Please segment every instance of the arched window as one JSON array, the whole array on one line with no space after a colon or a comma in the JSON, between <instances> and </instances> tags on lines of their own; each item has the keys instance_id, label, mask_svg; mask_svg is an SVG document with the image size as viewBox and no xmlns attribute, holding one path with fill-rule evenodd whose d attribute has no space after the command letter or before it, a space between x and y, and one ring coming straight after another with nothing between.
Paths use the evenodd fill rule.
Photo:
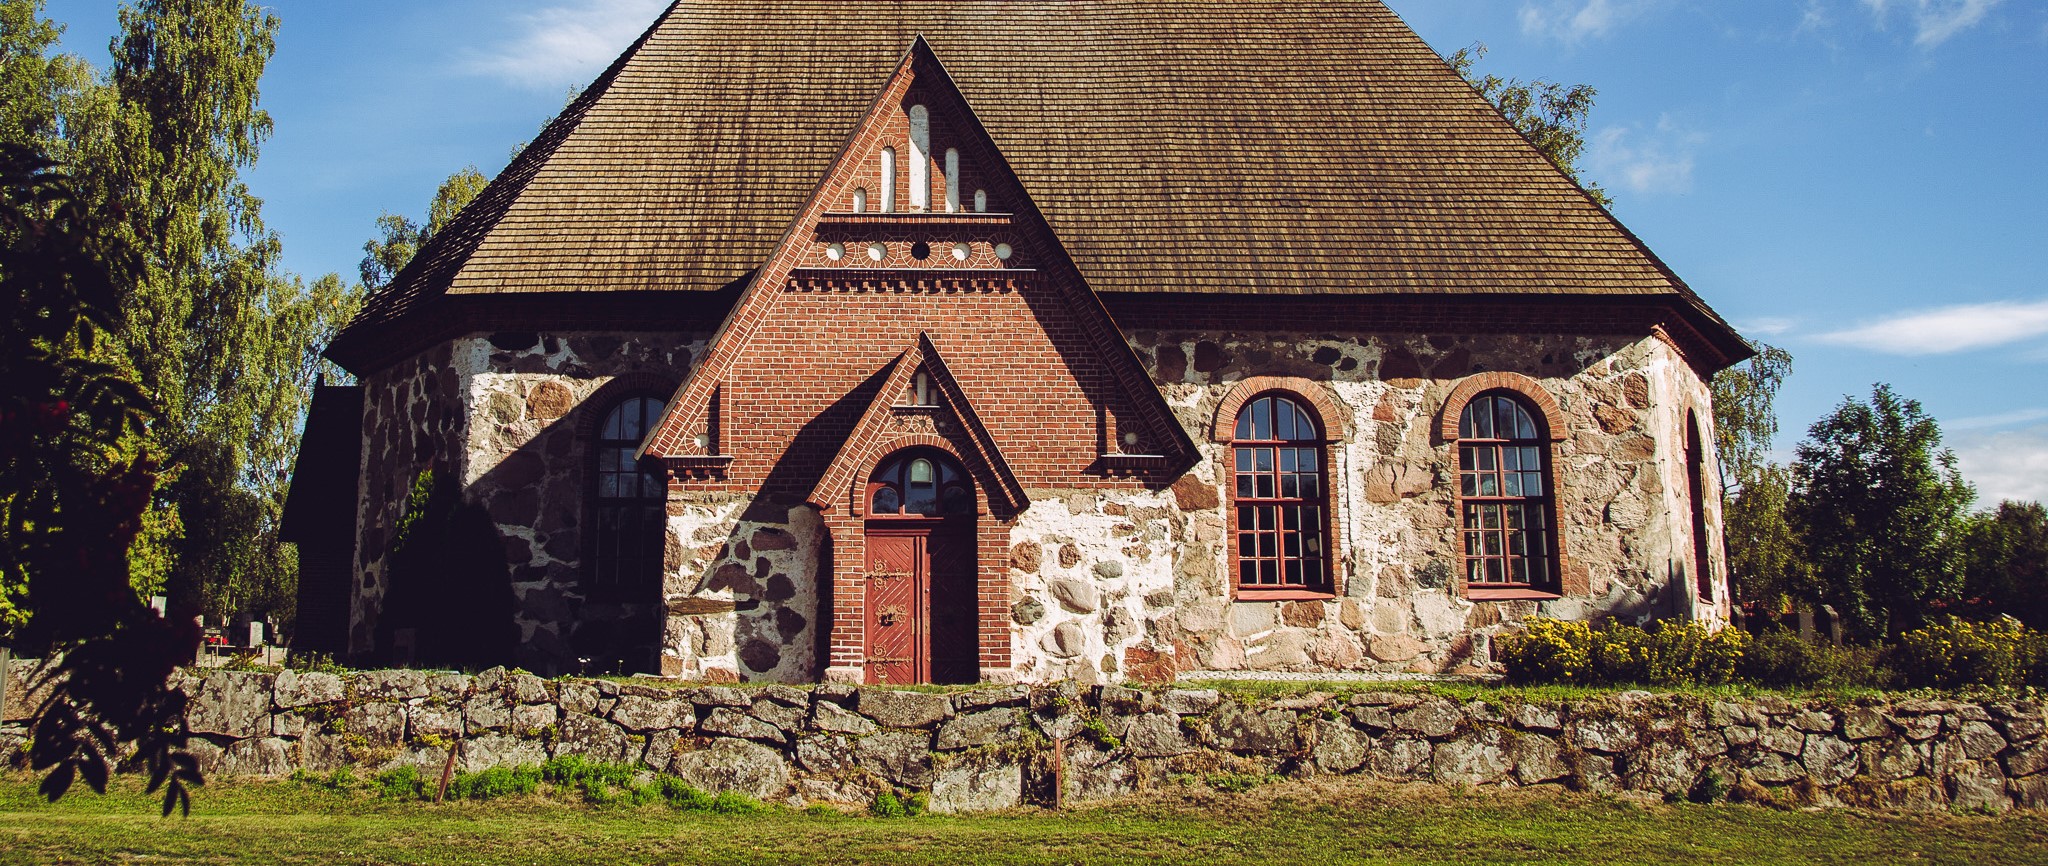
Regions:
<instances>
[{"instance_id":1,"label":"arched window","mask_svg":"<svg viewBox=\"0 0 2048 866\"><path fill-rule=\"evenodd\" d=\"M1697 415L1688 412L1686 434L1686 463L1693 549L1692 566L1698 598L1710 603L1714 600L1714 585L1711 565L1705 497L1706 493L1704 446Z\"/></svg>"},{"instance_id":2,"label":"arched window","mask_svg":"<svg viewBox=\"0 0 2048 866\"><path fill-rule=\"evenodd\" d=\"M988 200L986 191L978 189L974 192L974 208L975 212L980 213L987 212L988 206Z\"/></svg>"},{"instance_id":3,"label":"arched window","mask_svg":"<svg viewBox=\"0 0 2048 866\"><path fill-rule=\"evenodd\" d=\"M884 147L880 155L881 193L880 212L889 213L896 211L896 182L895 151L893 147Z\"/></svg>"},{"instance_id":4,"label":"arched window","mask_svg":"<svg viewBox=\"0 0 2048 866\"><path fill-rule=\"evenodd\" d=\"M852 196L852 212L857 213L862 213L867 211L867 192L864 187L854 189Z\"/></svg>"},{"instance_id":5,"label":"arched window","mask_svg":"<svg viewBox=\"0 0 2048 866\"><path fill-rule=\"evenodd\" d=\"M916 451L894 457L883 463L870 478L868 489L869 517L951 517L974 513L974 502L969 478L959 465L944 454L934 451Z\"/></svg>"},{"instance_id":6,"label":"arched window","mask_svg":"<svg viewBox=\"0 0 2048 866\"><path fill-rule=\"evenodd\" d=\"M1547 441L1532 412L1520 399L1505 391L1481 393L1463 408L1457 445L1466 583L1472 589L1554 592L1558 584L1556 540L1551 494L1551 474Z\"/></svg>"},{"instance_id":7,"label":"arched window","mask_svg":"<svg viewBox=\"0 0 2048 866\"><path fill-rule=\"evenodd\" d=\"M596 463L593 488L593 536L586 540L593 594L653 599L659 591L666 517L666 480L660 471L649 471L634 459L642 439L664 409L664 401L653 397L632 397L621 402L606 415L595 444Z\"/></svg>"},{"instance_id":8,"label":"arched window","mask_svg":"<svg viewBox=\"0 0 2048 866\"><path fill-rule=\"evenodd\" d=\"M1284 394L1265 394L1248 401L1239 412L1232 441L1234 462L1233 506L1239 590L1330 592L1329 498L1321 425L1304 403Z\"/></svg>"}]
</instances>

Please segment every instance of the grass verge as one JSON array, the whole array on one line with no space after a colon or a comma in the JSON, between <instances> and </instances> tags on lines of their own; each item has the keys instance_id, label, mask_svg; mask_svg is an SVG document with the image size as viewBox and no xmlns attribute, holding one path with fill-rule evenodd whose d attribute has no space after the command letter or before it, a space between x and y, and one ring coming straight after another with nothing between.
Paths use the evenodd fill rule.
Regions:
<instances>
[{"instance_id":1,"label":"grass verge","mask_svg":"<svg viewBox=\"0 0 2048 866\"><path fill-rule=\"evenodd\" d=\"M1056 813L1037 809L960 817L893 818L776 808L748 814L674 810L660 805L591 805L533 796L433 805L291 783L246 782L210 785L197 795L191 819L161 819L135 779L120 779L108 796L75 795L54 806L37 799L30 776L0 776L0 864L174 863L381 864L845 863L849 864L1200 863L1234 864L1469 863L1838 863L1914 861L1992 866L2041 863L2048 848L2048 816L1881 815L1852 811L1778 812L1751 807L1650 804L1553 790L1479 791L1341 781L1271 783L1237 795L1190 788Z\"/></svg>"}]
</instances>

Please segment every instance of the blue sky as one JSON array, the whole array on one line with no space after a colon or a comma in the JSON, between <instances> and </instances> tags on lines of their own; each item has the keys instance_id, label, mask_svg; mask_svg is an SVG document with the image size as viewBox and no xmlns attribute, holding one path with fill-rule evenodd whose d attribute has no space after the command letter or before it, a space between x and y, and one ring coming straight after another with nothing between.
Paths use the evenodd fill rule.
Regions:
<instances>
[{"instance_id":1,"label":"blue sky","mask_svg":"<svg viewBox=\"0 0 2048 866\"><path fill-rule=\"evenodd\" d=\"M1983 499L2048 497L2048 196L2048 3L2021 0L1388 0L1440 52L1483 41L1491 50L1481 71L1597 86L1585 173L1617 199L1616 214L1746 335L1785 346L1798 358L1780 404L1786 454L1811 422L1842 400L1884 380L1934 413ZM656 16L666 0L282 0L272 7L284 25L263 93L277 129L250 181L285 244L287 268L311 276L335 270L351 277L379 212L420 215L439 181L467 164L491 173ZM114 0L50 0L50 15L70 27L65 47L101 64L115 21Z\"/></svg>"}]
</instances>

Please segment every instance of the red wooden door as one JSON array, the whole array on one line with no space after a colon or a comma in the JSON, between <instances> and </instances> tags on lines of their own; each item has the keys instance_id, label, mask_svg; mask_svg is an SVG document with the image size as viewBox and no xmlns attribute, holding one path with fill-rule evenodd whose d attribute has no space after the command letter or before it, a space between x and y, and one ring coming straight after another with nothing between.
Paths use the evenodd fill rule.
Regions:
<instances>
[{"instance_id":1,"label":"red wooden door","mask_svg":"<svg viewBox=\"0 0 2048 866\"><path fill-rule=\"evenodd\" d=\"M931 656L930 681L949 684L976 683L980 677L978 642L978 611L975 538L971 525L937 527L928 538L929 645Z\"/></svg>"},{"instance_id":2,"label":"red wooden door","mask_svg":"<svg viewBox=\"0 0 2048 866\"><path fill-rule=\"evenodd\" d=\"M973 525L934 521L916 526L871 527L866 534L867 562L866 615L867 643L866 678L869 683L973 683L979 680L978 613Z\"/></svg>"},{"instance_id":3,"label":"red wooden door","mask_svg":"<svg viewBox=\"0 0 2048 866\"><path fill-rule=\"evenodd\" d=\"M926 535L920 531L869 531L866 537L867 560L866 621L867 641L866 678L868 683L917 683L929 681L928 641L925 631Z\"/></svg>"}]
</instances>

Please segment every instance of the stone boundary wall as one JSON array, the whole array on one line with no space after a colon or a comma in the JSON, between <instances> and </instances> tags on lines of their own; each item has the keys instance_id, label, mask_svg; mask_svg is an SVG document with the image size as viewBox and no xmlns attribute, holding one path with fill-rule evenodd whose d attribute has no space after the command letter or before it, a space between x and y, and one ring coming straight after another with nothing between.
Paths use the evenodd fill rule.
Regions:
<instances>
[{"instance_id":1,"label":"stone boundary wall","mask_svg":"<svg viewBox=\"0 0 2048 866\"><path fill-rule=\"evenodd\" d=\"M2039 702L1976 703L1926 699L1852 704L1764 697L1730 700L1633 692L1561 703L1464 702L1413 692L1373 692L1249 700L1211 690L1019 685L940 693L836 685L668 688L606 681L554 680L496 669L476 675L389 671L350 674L227 672L180 675L190 701L184 722L207 775L280 777L302 768L322 774L347 765L367 774L409 763L437 776L454 745L463 770L536 764L570 754L669 772L711 791L737 790L765 800L865 805L886 788L928 792L934 811L968 811L1099 799L1229 774L1286 777L1337 775L1482 786L1556 784L1594 791L1684 796L1712 774L1737 792L1790 804L1988 811L2048 808L2048 716ZM0 727L0 762L19 766L23 732Z\"/></svg>"}]
</instances>

